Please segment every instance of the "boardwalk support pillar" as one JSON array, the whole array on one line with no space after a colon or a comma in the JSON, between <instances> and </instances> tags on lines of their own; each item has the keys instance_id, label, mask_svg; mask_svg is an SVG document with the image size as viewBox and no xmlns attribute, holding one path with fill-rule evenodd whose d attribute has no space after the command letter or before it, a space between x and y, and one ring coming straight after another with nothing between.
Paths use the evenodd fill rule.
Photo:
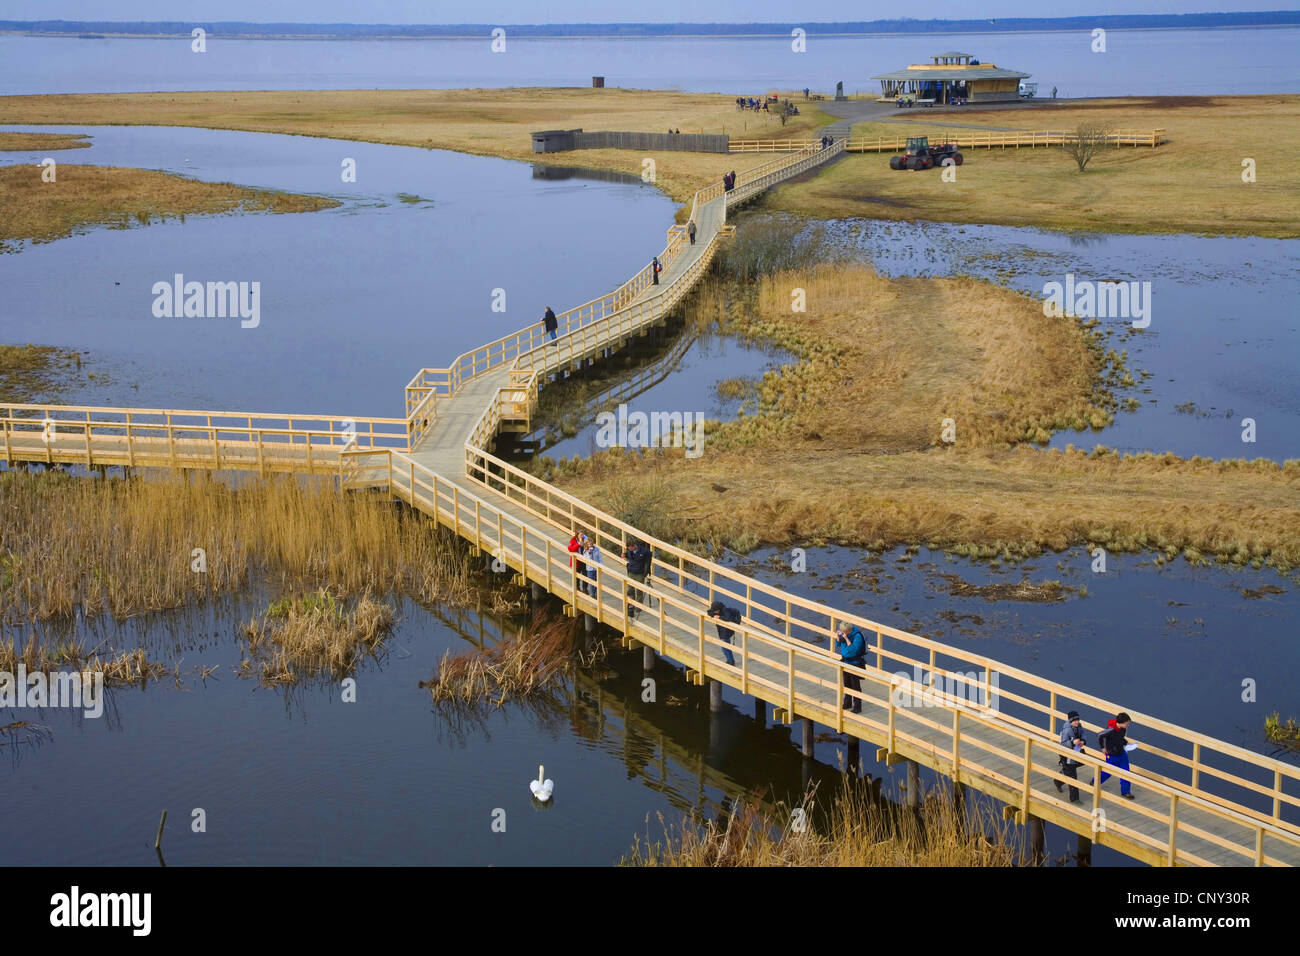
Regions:
<instances>
[{"instance_id":1,"label":"boardwalk support pillar","mask_svg":"<svg viewBox=\"0 0 1300 956\"><path fill-rule=\"evenodd\" d=\"M1077 836L1076 859L1079 866L1091 866L1092 848L1092 842L1090 837L1081 834Z\"/></svg>"},{"instance_id":2,"label":"boardwalk support pillar","mask_svg":"<svg viewBox=\"0 0 1300 956\"><path fill-rule=\"evenodd\" d=\"M655 652L649 645L643 645L642 664L644 671L653 671L655 663Z\"/></svg>"},{"instance_id":3,"label":"boardwalk support pillar","mask_svg":"<svg viewBox=\"0 0 1300 956\"><path fill-rule=\"evenodd\" d=\"M804 758L808 759L812 759L814 755L814 724L812 720L808 718L802 718L802 753Z\"/></svg>"},{"instance_id":4,"label":"boardwalk support pillar","mask_svg":"<svg viewBox=\"0 0 1300 956\"><path fill-rule=\"evenodd\" d=\"M541 586L536 582L530 582L530 593L531 601L535 604L541 601L543 592Z\"/></svg>"},{"instance_id":5,"label":"boardwalk support pillar","mask_svg":"<svg viewBox=\"0 0 1300 956\"><path fill-rule=\"evenodd\" d=\"M860 764L860 739L854 736L850 736L847 745L847 750L846 771L856 776L859 772Z\"/></svg>"},{"instance_id":6,"label":"boardwalk support pillar","mask_svg":"<svg viewBox=\"0 0 1300 956\"><path fill-rule=\"evenodd\" d=\"M1029 814L1027 819L1030 841L1030 852L1034 865L1040 865L1045 855L1045 829L1043 819Z\"/></svg>"},{"instance_id":7,"label":"boardwalk support pillar","mask_svg":"<svg viewBox=\"0 0 1300 956\"><path fill-rule=\"evenodd\" d=\"M760 698L754 697L754 720L762 727L766 728L766 703Z\"/></svg>"},{"instance_id":8,"label":"boardwalk support pillar","mask_svg":"<svg viewBox=\"0 0 1300 956\"><path fill-rule=\"evenodd\" d=\"M714 680L710 682L709 694L710 698L710 711L714 713L720 712L722 708L722 684L718 681Z\"/></svg>"},{"instance_id":9,"label":"boardwalk support pillar","mask_svg":"<svg viewBox=\"0 0 1300 956\"><path fill-rule=\"evenodd\" d=\"M919 764L912 760L906 760L907 775L906 786L906 803L909 808L919 808L921 800L921 789L919 769Z\"/></svg>"},{"instance_id":10,"label":"boardwalk support pillar","mask_svg":"<svg viewBox=\"0 0 1300 956\"><path fill-rule=\"evenodd\" d=\"M596 622L594 617L587 613L583 612L583 619L584 629L586 634L591 634L594 632Z\"/></svg>"}]
</instances>

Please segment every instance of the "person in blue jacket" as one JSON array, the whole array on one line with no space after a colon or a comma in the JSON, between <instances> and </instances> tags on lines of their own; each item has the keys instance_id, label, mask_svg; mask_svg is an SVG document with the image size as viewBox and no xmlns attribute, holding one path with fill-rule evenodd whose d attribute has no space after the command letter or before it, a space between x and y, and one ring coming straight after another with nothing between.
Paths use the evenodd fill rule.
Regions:
<instances>
[{"instance_id":1,"label":"person in blue jacket","mask_svg":"<svg viewBox=\"0 0 1300 956\"><path fill-rule=\"evenodd\" d=\"M834 643L833 650L840 655L842 662L858 667L865 667L866 651L866 643L864 635L856 626L851 626L846 622L840 622L837 628L838 639ZM859 676L846 671L842 674L845 689L861 693L861 680ZM842 709L849 710L853 713L861 713L861 697L853 697L846 693L843 698Z\"/></svg>"}]
</instances>

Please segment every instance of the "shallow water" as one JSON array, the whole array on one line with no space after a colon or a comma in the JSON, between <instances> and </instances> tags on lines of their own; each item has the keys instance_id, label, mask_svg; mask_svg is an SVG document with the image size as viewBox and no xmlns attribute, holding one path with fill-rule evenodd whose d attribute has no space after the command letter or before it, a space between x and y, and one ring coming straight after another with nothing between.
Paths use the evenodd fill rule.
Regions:
<instances>
[{"instance_id":1,"label":"shallow water","mask_svg":"<svg viewBox=\"0 0 1300 956\"><path fill-rule=\"evenodd\" d=\"M828 231L840 247L871 262L886 275L972 275L998 281L1042 299L1048 282L1115 279L1150 283L1149 326L1137 331L1129 318L1102 318L1101 327L1110 333L1108 347L1127 350L1135 385L1116 394L1137 398L1142 406L1135 412L1117 411L1115 423L1100 431L1055 433L1050 447L1105 445L1125 452L1148 451L1227 458L1267 458L1277 461L1300 456L1300 312L1290 306L1300 285L1300 241L1253 238L1097 234L1075 235L1006 226L842 219L829 222ZM1243 442L1243 418L1255 420L1255 442ZM1139 380L1139 369L1151 373L1145 381Z\"/></svg>"},{"instance_id":2,"label":"shallow water","mask_svg":"<svg viewBox=\"0 0 1300 956\"><path fill-rule=\"evenodd\" d=\"M535 177L529 164L429 150L300 137L177 128L93 128L91 148L56 153L57 162L157 168L210 181L325 195L343 200L342 207L313 213L201 216L126 230L100 229L0 257L0 341L66 346L90 351L86 368L111 379L70 389L63 400L81 403L401 417L404 386L420 367L443 367L462 352L540 319L546 304L562 312L622 283L662 247L675 204L645 183ZM244 329L238 319L155 318L153 284L172 281L177 272L195 281L260 281L260 325ZM341 162L356 160L357 183L341 183ZM11 153L1 163L37 163L43 154ZM495 289L503 289L506 312L493 311ZM403 202L400 193L430 201Z\"/></svg>"}]
</instances>

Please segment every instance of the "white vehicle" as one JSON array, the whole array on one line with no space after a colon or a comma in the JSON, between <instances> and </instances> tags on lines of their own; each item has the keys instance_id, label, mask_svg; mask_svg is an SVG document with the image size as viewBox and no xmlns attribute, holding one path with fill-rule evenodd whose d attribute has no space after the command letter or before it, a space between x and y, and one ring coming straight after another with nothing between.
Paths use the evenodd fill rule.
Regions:
<instances>
[{"instance_id":1,"label":"white vehicle","mask_svg":"<svg viewBox=\"0 0 1300 956\"><path fill-rule=\"evenodd\" d=\"M1027 82L1021 81L1019 84L1019 96L1022 98L1031 98L1035 96L1038 86L1037 82Z\"/></svg>"}]
</instances>

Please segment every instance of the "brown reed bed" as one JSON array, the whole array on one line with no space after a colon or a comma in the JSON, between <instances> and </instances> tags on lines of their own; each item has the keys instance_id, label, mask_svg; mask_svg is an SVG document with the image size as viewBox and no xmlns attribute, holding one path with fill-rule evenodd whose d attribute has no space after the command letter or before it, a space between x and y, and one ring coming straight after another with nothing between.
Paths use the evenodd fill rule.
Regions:
<instances>
[{"instance_id":1,"label":"brown reed bed","mask_svg":"<svg viewBox=\"0 0 1300 956\"><path fill-rule=\"evenodd\" d=\"M80 478L58 473L0 472L0 620L38 620L110 614L118 619L180 607L208 596L238 592L254 581L282 594L306 594L324 586L341 599L380 589L424 602L474 608L487 581L466 545L422 516L391 500L372 494L339 494L329 480L281 476L225 483L201 472L187 478L164 473L143 474L126 480Z\"/></svg>"},{"instance_id":2,"label":"brown reed bed","mask_svg":"<svg viewBox=\"0 0 1300 956\"><path fill-rule=\"evenodd\" d=\"M179 683L179 670L161 662L149 660L143 649L126 650L104 656L97 647L89 650L75 641L67 641L56 644L43 644L33 632L21 647L14 638L0 642L0 670L14 673L21 663L28 673L63 671L79 671L85 673L101 672L106 686L135 685L173 675Z\"/></svg>"},{"instance_id":3,"label":"brown reed bed","mask_svg":"<svg viewBox=\"0 0 1300 956\"><path fill-rule=\"evenodd\" d=\"M1122 456L1106 448L1049 450L1032 447L1061 429L1099 428L1114 419L1116 389L1126 387L1125 355L1104 349L1094 330L1068 317L1048 318L1031 298L974 279L884 279L864 265L831 264L743 283L707 283L688 309L687 319L786 348L799 360L764 376L757 413L706 425L703 456L687 461L679 449L609 450L585 460L537 462L534 470L576 496L613 513L641 512L646 531L693 546L713 541L742 552L758 545L801 546L834 543L882 550L901 545L922 545L977 557L1018 557L1082 546L1125 552L1155 552L1157 563L1175 558L1288 571L1300 567L1300 461L1224 460L1150 453ZM808 312L791 313L792 289L805 289ZM954 422L956 443L943 441L944 419Z\"/></svg>"},{"instance_id":4,"label":"brown reed bed","mask_svg":"<svg viewBox=\"0 0 1300 956\"><path fill-rule=\"evenodd\" d=\"M272 604L261 618L254 618L245 628L248 657L242 662L241 673L248 677L256 668L263 683L269 685L292 684L311 679L339 679L354 673L364 657L376 655L395 624L395 612L391 605L375 600L367 591L349 607L324 587L311 594L283 599Z\"/></svg>"},{"instance_id":5,"label":"brown reed bed","mask_svg":"<svg viewBox=\"0 0 1300 956\"><path fill-rule=\"evenodd\" d=\"M578 660L574 643L574 623L567 618L537 615L518 636L484 648L473 648L455 655L449 650L445 653L433 678L420 686L429 689L435 704L456 708L478 709L483 707L500 708L510 701L514 702L552 695Z\"/></svg>"},{"instance_id":6,"label":"brown reed bed","mask_svg":"<svg viewBox=\"0 0 1300 956\"><path fill-rule=\"evenodd\" d=\"M934 793L928 794L919 813L873 801L866 780L852 779L834 796L822 827L813 826L815 787L806 794L797 813L789 813L777 820L771 811L763 811L756 800L743 800L722 819L698 823L688 818L672 826L658 816L664 834L658 839L638 837L621 865L648 867L903 867L1004 867L1016 865L1019 849L1009 825L982 810L960 810L949 800Z\"/></svg>"}]
</instances>

